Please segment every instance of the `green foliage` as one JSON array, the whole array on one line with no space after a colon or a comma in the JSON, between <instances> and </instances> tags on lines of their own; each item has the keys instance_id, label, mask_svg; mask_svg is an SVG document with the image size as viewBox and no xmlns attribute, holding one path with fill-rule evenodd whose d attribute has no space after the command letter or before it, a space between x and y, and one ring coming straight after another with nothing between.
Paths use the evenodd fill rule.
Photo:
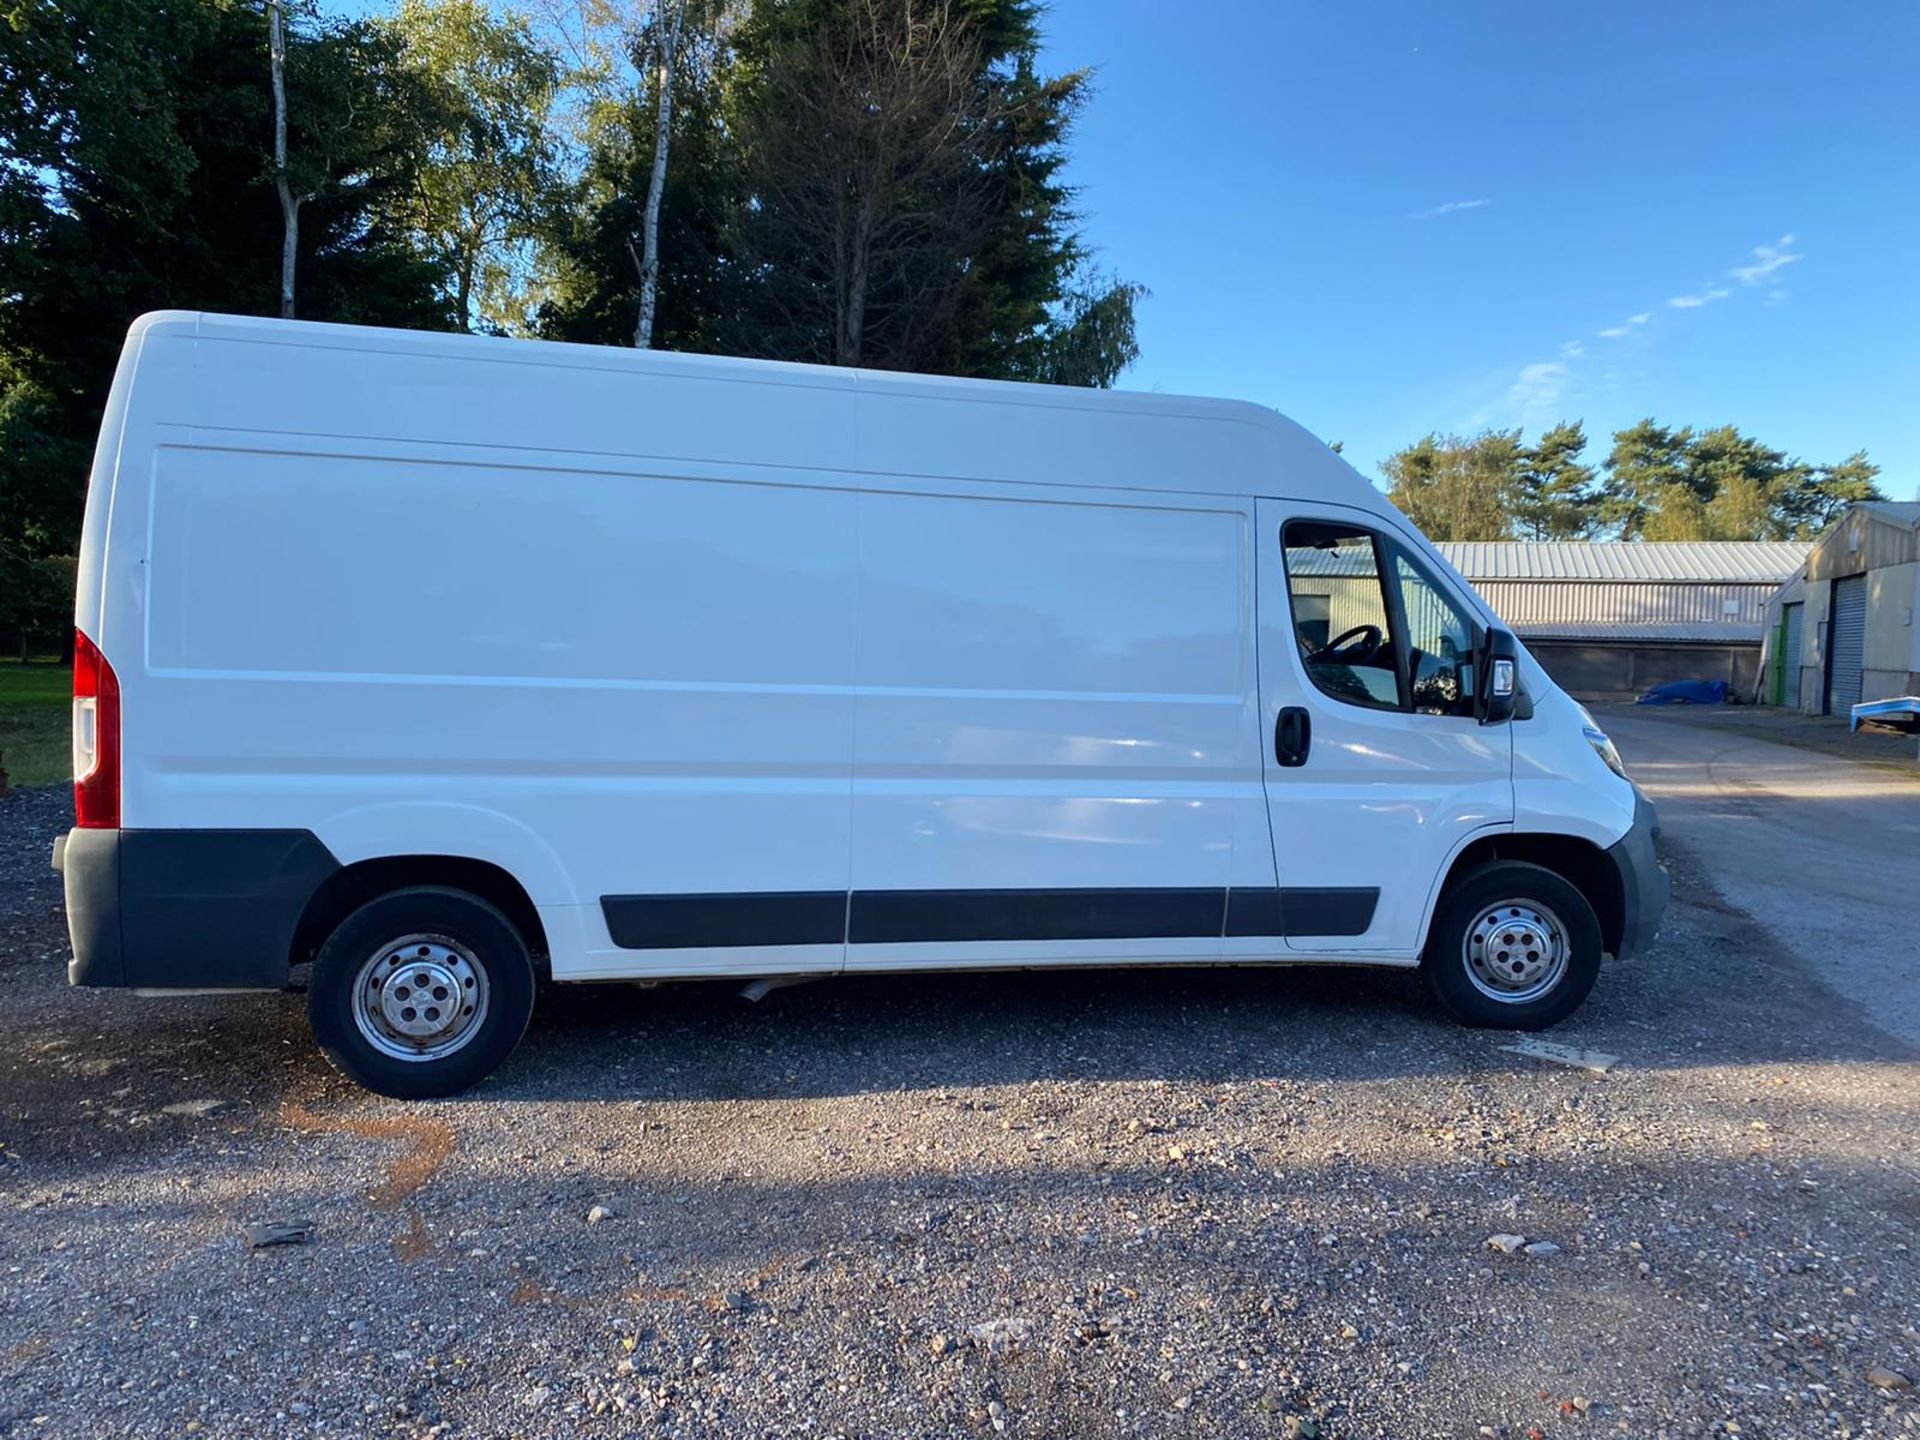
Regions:
<instances>
[{"instance_id":1,"label":"green foliage","mask_svg":"<svg viewBox=\"0 0 1920 1440\"><path fill-rule=\"evenodd\" d=\"M71 407L63 408L44 385L16 374L0 357L0 552L28 556L70 552L77 548L80 516L75 500L75 477L85 477L91 452L91 436L81 434Z\"/></svg>"},{"instance_id":2,"label":"green foliage","mask_svg":"<svg viewBox=\"0 0 1920 1440\"><path fill-rule=\"evenodd\" d=\"M1513 509L1517 478L1525 454L1520 431L1487 430L1474 437L1430 435L1389 457L1381 468L1391 483L1389 498L1430 538L1437 541L1495 540L1509 537L1513 527Z\"/></svg>"},{"instance_id":3,"label":"green foliage","mask_svg":"<svg viewBox=\"0 0 1920 1440\"><path fill-rule=\"evenodd\" d=\"M1837 465L1809 465L1728 426L1702 431L1664 427L1649 419L1617 433L1606 467L1602 513L1622 538L1658 540L1776 540L1813 538L1852 502L1885 498L1874 482L1879 470L1860 451Z\"/></svg>"},{"instance_id":4,"label":"green foliage","mask_svg":"<svg viewBox=\"0 0 1920 1440\"><path fill-rule=\"evenodd\" d=\"M596 78L595 98L585 111L585 167L567 202L548 213L546 293L536 318L537 332L549 338L605 344L631 344L639 302L643 212L653 156L657 109L641 84L620 88ZM653 341L656 349L719 350L716 334L736 280L723 261L723 231L739 194L736 153L726 133L720 72L728 52L710 35L687 44L676 72L671 151L661 214L661 277Z\"/></svg>"},{"instance_id":5,"label":"green foliage","mask_svg":"<svg viewBox=\"0 0 1920 1440\"><path fill-rule=\"evenodd\" d=\"M1590 538L1597 523L1593 469L1580 461L1587 442L1582 424L1577 422L1563 422L1546 430L1534 444L1520 449L1510 486L1508 503L1512 511L1514 529L1523 538L1535 540L1574 540Z\"/></svg>"},{"instance_id":6,"label":"green foliage","mask_svg":"<svg viewBox=\"0 0 1920 1440\"><path fill-rule=\"evenodd\" d=\"M747 276L719 339L723 348L802 359L991 377L1109 383L1132 355L1135 287L1092 282L1068 191L1059 179L1067 134L1090 89L1086 72L1049 77L1038 72L1038 7L1026 0L761 0L742 29L729 97L729 132L739 138L743 203L734 205L726 242L738 273Z\"/></svg>"},{"instance_id":7,"label":"green foliage","mask_svg":"<svg viewBox=\"0 0 1920 1440\"><path fill-rule=\"evenodd\" d=\"M1581 460L1587 441L1579 422L1556 424L1528 446L1519 431L1490 430L1471 438L1431 435L1389 457L1382 468L1391 485L1389 497L1435 540L1582 539L1603 536L1625 540L1775 540L1813 537L1856 501L1884 498L1874 482L1879 470L1861 452L1836 465L1807 465L1728 426L1702 431L1669 428L1649 418L1618 432L1600 474Z\"/></svg>"},{"instance_id":8,"label":"green foliage","mask_svg":"<svg viewBox=\"0 0 1920 1440\"><path fill-rule=\"evenodd\" d=\"M413 74L427 103L418 110L428 128L423 163L413 167L411 190L399 198L399 222L452 279L451 310L467 328L510 333L528 332L529 291L536 285L534 248L561 185L552 121L561 72L556 56L541 46L524 16L497 17L481 0L403 0L397 15L378 26L398 40L401 61Z\"/></svg>"},{"instance_id":9,"label":"green foliage","mask_svg":"<svg viewBox=\"0 0 1920 1440\"><path fill-rule=\"evenodd\" d=\"M672 348L1080 385L1111 385L1138 354L1134 310L1145 289L1095 273L1059 172L1072 119L1088 92L1087 75L1041 76L1037 8L1025 0L758 0L731 29L720 27L711 8L694 7L692 56L676 73L671 154L661 228L662 277L655 343ZM634 63L628 88L609 82L601 59L586 112L587 157L577 205L561 211L551 237L553 280L539 330L554 337L619 344L631 335L638 301L641 216L656 124L649 69Z\"/></svg>"}]
</instances>

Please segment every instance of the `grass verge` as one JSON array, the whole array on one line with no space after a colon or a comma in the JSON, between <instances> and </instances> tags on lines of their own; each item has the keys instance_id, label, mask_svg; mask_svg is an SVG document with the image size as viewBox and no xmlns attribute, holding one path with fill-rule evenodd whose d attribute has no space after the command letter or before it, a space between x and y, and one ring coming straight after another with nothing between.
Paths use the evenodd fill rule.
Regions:
<instances>
[{"instance_id":1,"label":"grass verge","mask_svg":"<svg viewBox=\"0 0 1920 1440\"><path fill-rule=\"evenodd\" d=\"M51 785L70 779L71 669L55 663L22 664L16 660L0 660L0 765L8 771L12 785Z\"/></svg>"}]
</instances>

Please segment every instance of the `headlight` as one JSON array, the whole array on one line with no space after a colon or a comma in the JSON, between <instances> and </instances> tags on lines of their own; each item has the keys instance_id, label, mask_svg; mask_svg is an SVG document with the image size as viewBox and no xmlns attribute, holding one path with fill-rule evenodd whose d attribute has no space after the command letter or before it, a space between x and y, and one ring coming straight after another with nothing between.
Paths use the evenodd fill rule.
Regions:
<instances>
[{"instance_id":1,"label":"headlight","mask_svg":"<svg viewBox=\"0 0 1920 1440\"><path fill-rule=\"evenodd\" d=\"M1623 778L1628 778L1627 771L1614 743L1606 733L1592 724L1583 727L1583 735L1609 769Z\"/></svg>"}]
</instances>

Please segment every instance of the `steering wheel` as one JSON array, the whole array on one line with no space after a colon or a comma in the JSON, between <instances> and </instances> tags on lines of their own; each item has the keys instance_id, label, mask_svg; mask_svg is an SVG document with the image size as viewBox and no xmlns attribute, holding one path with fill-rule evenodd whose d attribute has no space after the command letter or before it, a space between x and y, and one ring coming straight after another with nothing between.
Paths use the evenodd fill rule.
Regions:
<instances>
[{"instance_id":1,"label":"steering wheel","mask_svg":"<svg viewBox=\"0 0 1920 1440\"><path fill-rule=\"evenodd\" d=\"M1307 657L1308 663L1353 665L1364 665L1373 660L1380 650L1384 641L1384 633L1381 627L1373 624L1361 624L1347 630Z\"/></svg>"}]
</instances>

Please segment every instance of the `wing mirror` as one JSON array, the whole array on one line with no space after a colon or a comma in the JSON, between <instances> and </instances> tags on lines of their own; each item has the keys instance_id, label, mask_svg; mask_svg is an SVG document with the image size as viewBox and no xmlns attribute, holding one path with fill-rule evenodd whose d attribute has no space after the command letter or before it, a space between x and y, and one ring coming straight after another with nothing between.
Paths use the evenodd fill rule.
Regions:
<instances>
[{"instance_id":1,"label":"wing mirror","mask_svg":"<svg viewBox=\"0 0 1920 1440\"><path fill-rule=\"evenodd\" d=\"M1479 723L1483 725L1506 723L1514 718L1522 702L1522 693L1518 684L1519 652L1518 643L1510 632L1498 627L1484 631L1477 646L1476 707Z\"/></svg>"}]
</instances>

